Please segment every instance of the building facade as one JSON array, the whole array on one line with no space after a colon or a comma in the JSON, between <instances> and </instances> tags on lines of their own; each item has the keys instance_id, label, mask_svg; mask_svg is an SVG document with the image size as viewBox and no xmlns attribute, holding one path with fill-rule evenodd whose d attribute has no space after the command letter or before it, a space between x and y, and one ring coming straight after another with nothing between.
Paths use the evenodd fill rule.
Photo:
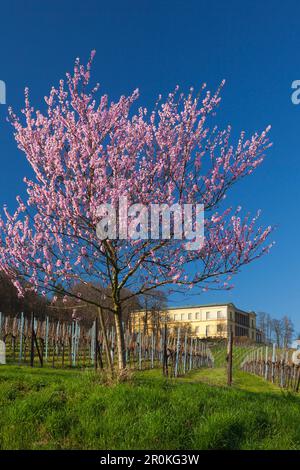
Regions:
<instances>
[{"instance_id":1,"label":"building facade","mask_svg":"<svg viewBox=\"0 0 300 470\"><path fill-rule=\"evenodd\" d=\"M182 307L174 307L161 311L159 317L161 325L167 322L169 329L175 329L180 326L188 330L191 334L200 338L226 338L231 330L234 337L245 337L254 342L262 342L263 340L261 333L256 326L256 313L244 311L238 308L232 303L227 304L212 304ZM153 326L151 313L143 311L133 312L133 328L136 332L145 328L149 331L153 330Z\"/></svg>"}]
</instances>

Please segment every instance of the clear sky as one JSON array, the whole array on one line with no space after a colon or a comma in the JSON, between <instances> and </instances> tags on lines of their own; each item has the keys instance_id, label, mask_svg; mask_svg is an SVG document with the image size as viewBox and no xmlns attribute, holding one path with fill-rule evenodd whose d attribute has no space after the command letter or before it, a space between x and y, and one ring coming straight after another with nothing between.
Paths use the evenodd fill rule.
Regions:
<instances>
[{"instance_id":1,"label":"clear sky","mask_svg":"<svg viewBox=\"0 0 300 470\"><path fill-rule=\"evenodd\" d=\"M101 90L115 99L121 94L126 94L138 87L141 93L139 104L151 107L158 94L172 91L177 83L186 91L191 86L198 88L204 81L213 90L224 77L227 81L217 119L224 125L230 122L237 133L243 129L248 133L265 128L270 123L272 127L271 137L274 143L263 165L249 178L236 186L229 201L254 213L259 207L263 210L262 223L278 225L273 237L277 243L271 254L244 268L241 274L235 278L235 289L229 292L216 292L190 297L176 296L171 305L212 302L232 301L242 308L268 312L275 316L290 314L300 332L299 232L300 228L299 206L300 184L299 137L300 133L300 105L296 106L291 103L291 82L300 78L300 29L299 25L300 1L195 0L139 1L66 0L22 1L11 0L0 6L0 80L5 80L7 87L7 103L19 110L23 104L23 88L29 86L33 103L38 108L49 90L72 67L74 58L78 56L85 60L93 48L97 50L92 79L101 83ZM15 204L15 195L23 190L22 178L30 171L24 156L17 150L10 125L5 121L8 107L1 105L0 110L0 206L6 203L12 208Z\"/></svg>"}]
</instances>

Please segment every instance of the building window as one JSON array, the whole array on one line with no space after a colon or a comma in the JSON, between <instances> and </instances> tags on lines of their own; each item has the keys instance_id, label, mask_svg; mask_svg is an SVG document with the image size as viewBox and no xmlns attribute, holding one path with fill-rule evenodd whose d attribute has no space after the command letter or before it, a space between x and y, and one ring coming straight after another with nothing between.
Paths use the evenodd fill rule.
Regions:
<instances>
[{"instance_id":1,"label":"building window","mask_svg":"<svg viewBox=\"0 0 300 470\"><path fill-rule=\"evenodd\" d=\"M185 314L182 313L181 316L181 317L182 322L185 318Z\"/></svg>"},{"instance_id":2,"label":"building window","mask_svg":"<svg viewBox=\"0 0 300 470\"><path fill-rule=\"evenodd\" d=\"M192 320L192 313L188 313L188 320Z\"/></svg>"},{"instance_id":3,"label":"building window","mask_svg":"<svg viewBox=\"0 0 300 470\"><path fill-rule=\"evenodd\" d=\"M211 312L207 311L206 314L206 320L212 319L211 318Z\"/></svg>"},{"instance_id":4,"label":"building window","mask_svg":"<svg viewBox=\"0 0 300 470\"><path fill-rule=\"evenodd\" d=\"M206 328L206 335L207 337L210 336L210 326L207 325Z\"/></svg>"},{"instance_id":5,"label":"building window","mask_svg":"<svg viewBox=\"0 0 300 470\"><path fill-rule=\"evenodd\" d=\"M200 327L199 326L195 328L195 334L198 335L199 335L200 331Z\"/></svg>"},{"instance_id":6,"label":"building window","mask_svg":"<svg viewBox=\"0 0 300 470\"><path fill-rule=\"evenodd\" d=\"M196 319L199 320L200 320L200 312L196 312Z\"/></svg>"},{"instance_id":7,"label":"building window","mask_svg":"<svg viewBox=\"0 0 300 470\"><path fill-rule=\"evenodd\" d=\"M249 315L238 312L236 312L235 315L235 319L236 323L237 323L242 326L250 328L250 322Z\"/></svg>"},{"instance_id":8,"label":"building window","mask_svg":"<svg viewBox=\"0 0 300 470\"><path fill-rule=\"evenodd\" d=\"M217 311L217 319L221 319L225 317L224 312L220 311Z\"/></svg>"},{"instance_id":9,"label":"building window","mask_svg":"<svg viewBox=\"0 0 300 470\"><path fill-rule=\"evenodd\" d=\"M236 326L235 329L235 336L238 336L249 337L249 333L248 329L245 328L240 326Z\"/></svg>"},{"instance_id":10,"label":"building window","mask_svg":"<svg viewBox=\"0 0 300 470\"><path fill-rule=\"evenodd\" d=\"M179 314L175 314L174 316L174 320L177 321L179 321L179 317L180 319Z\"/></svg>"}]
</instances>

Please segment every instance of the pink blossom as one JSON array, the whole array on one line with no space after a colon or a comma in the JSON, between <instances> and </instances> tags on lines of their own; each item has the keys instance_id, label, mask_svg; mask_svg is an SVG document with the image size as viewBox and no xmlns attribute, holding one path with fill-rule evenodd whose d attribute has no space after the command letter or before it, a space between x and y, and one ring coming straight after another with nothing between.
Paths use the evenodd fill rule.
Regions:
<instances>
[{"instance_id":1,"label":"pink blossom","mask_svg":"<svg viewBox=\"0 0 300 470\"><path fill-rule=\"evenodd\" d=\"M24 178L28 199L17 198L18 208L13 214L4 206L4 216L0 221L1 242L0 247L0 266L12 279L20 295L28 288L49 290L57 285L67 292L76 283L94 281L119 293L127 287L136 295L161 286L184 285L198 285L205 291L214 280L220 287L224 287L222 277L237 273L242 265L246 264L267 252L271 245L263 245L273 229L256 227L257 219L223 207L227 189L233 187L237 181L249 175L261 164L270 145L268 138L269 128L248 138L242 131L236 143L232 137L231 125L222 130L214 125L214 114L220 103L223 84L214 92L208 92L204 86L200 94L191 90L186 96L176 88L164 101L161 96L152 112L142 106L136 111L134 105L139 96L139 90L112 103L105 94L97 98L98 86L88 89L94 50L86 67L76 60L73 73L51 90L45 100L47 108L45 112L33 110L26 88L24 112L20 119L10 108L10 117L18 147L25 155L34 173L34 178ZM163 244L158 240L132 240L100 241L96 236L97 208L101 203L116 202L125 194L131 203L140 202L147 206L153 203L171 205L175 202L201 204L205 207L205 243L201 249L191 252L184 250L182 240L170 240Z\"/></svg>"}]
</instances>

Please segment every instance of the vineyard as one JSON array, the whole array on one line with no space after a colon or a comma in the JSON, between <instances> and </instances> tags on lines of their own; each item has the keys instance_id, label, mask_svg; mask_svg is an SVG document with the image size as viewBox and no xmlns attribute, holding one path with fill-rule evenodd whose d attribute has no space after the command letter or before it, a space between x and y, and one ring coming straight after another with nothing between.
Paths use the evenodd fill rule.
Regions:
<instances>
[{"instance_id":1,"label":"vineyard","mask_svg":"<svg viewBox=\"0 0 300 470\"><path fill-rule=\"evenodd\" d=\"M289 350L282 350L280 349L276 350L275 343L272 348L266 346L252 351L246 356L241 365L242 370L249 373L257 375L283 388L289 389L299 393L300 386L300 371L299 358L298 360L299 353Z\"/></svg>"},{"instance_id":2,"label":"vineyard","mask_svg":"<svg viewBox=\"0 0 300 470\"><path fill-rule=\"evenodd\" d=\"M38 365L42 367L46 364L54 367L72 367L102 369L109 368L113 369L116 361L116 337L114 328L99 328L97 317L89 328L78 321L67 322L51 321L48 316L43 320L37 319L32 315L30 319L21 314L15 317L0 315L0 338L5 342L7 363L18 364ZM183 375L190 370L202 367L212 367L214 362L212 354L206 343L197 338L188 336L187 332L181 332L180 327L175 333L171 333L166 325L156 333L146 334L140 331L136 333L125 330L125 341L126 363L129 368L140 370L161 367L165 375L176 376Z\"/></svg>"},{"instance_id":3,"label":"vineyard","mask_svg":"<svg viewBox=\"0 0 300 470\"><path fill-rule=\"evenodd\" d=\"M248 354L258 349L260 347L256 344L236 344L233 348L232 360L233 364L233 368L236 369L240 367L242 362ZM210 346L214 359L214 363L215 367L223 367L226 365L227 347L227 340L221 340L214 342L216 343Z\"/></svg>"}]
</instances>

